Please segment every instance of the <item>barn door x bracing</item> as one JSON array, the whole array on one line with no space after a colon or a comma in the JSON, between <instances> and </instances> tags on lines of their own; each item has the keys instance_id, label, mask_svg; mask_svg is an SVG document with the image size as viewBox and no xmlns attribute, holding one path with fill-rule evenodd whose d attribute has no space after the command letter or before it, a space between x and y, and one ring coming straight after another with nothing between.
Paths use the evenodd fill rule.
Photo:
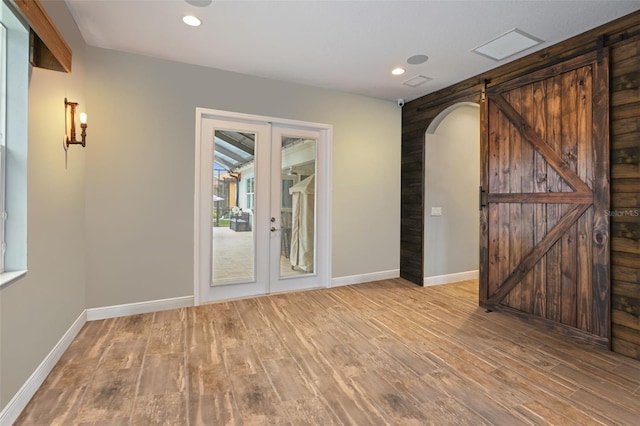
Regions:
<instances>
[{"instance_id":1,"label":"barn door x bracing","mask_svg":"<svg viewBox=\"0 0 640 426\"><path fill-rule=\"evenodd\" d=\"M542 321L554 328L606 347L610 340L608 211L609 207L608 68L607 55L602 52L590 54L487 88L483 111L481 213L480 304L488 309L508 311L527 318Z\"/></svg>"}]
</instances>

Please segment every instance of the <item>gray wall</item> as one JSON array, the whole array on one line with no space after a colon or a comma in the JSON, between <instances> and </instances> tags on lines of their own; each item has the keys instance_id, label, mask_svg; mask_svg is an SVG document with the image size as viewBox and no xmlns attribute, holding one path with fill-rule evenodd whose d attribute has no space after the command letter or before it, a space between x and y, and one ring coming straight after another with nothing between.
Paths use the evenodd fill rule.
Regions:
<instances>
[{"instance_id":1,"label":"gray wall","mask_svg":"<svg viewBox=\"0 0 640 426\"><path fill-rule=\"evenodd\" d=\"M72 147L69 152L69 167L66 171L62 143L64 131L64 98L79 102L81 108L86 106L84 95L84 41L63 2L43 2L46 9L73 50L73 73L69 74L33 68L29 81L27 222L28 226L28 272L26 277L0 291L0 345L2 356L0 363L0 407L4 407L47 355L85 308L85 247L84 220L85 190L84 184L86 151L78 147Z\"/></svg>"},{"instance_id":2,"label":"gray wall","mask_svg":"<svg viewBox=\"0 0 640 426\"><path fill-rule=\"evenodd\" d=\"M87 298L88 308L189 295L193 295L193 205L195 162L195 108L200 107L332 124L334 128L333 161L333 278L399 269L400 131L401 112L395 103L321 89L91 47L87 47L87 93L91 123L89 138L86 204L88 275Z\"/></svg>"},{"instance_id":3,"label":"gray wall","mask_svg":"<svg viewBox=\"0 0 640 426\"><path fill-rule=\"evenodd\" d=\"M448 114L440 123L434 133L426 135L425 162L425 278L477 270L479 263L479 224L478 191L480 179L480 157L479 153L480 139L480 127L479 108L471 106L461 106ZM442 216L431 216L431 207L442 207Z\"/></svg>"},{"instance_id":4,"label":"gray wall","mask_svg":"<svg viewBox=\"0 0 640 426\"><path fill-rule=\"evenodd\" d=\"M203 107L332 124L334 128L333 163L333 277L342 277L399 269L400 136L402 115L395 103L332 91L154 59L86 46L63 2L42 2L73 51L73 74L36 69L31 72L29 92L28 182L28 275L0 292L0 407L4 407L35 370L85 308L98 307L183 296L193 294L193 227L195 107ZM87 148L70 147L69 168L65 171L62 145L64 96L80 103L80 109L88 112Z\"/></svg>"}]
</instances>

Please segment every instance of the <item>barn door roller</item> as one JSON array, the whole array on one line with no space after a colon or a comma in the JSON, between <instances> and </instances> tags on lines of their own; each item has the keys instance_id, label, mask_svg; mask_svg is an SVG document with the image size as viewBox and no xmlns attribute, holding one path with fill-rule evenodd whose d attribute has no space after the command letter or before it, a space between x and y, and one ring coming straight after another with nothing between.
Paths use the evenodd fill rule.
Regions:
<instances>
[{"instance_id":1,"label":"barn door roller","mask_svg":"<svg viewBox=\"0 0 640 426\"><path fill-rule=\"evenodd\" d=\"M601 35L598 37L597 44L597 61L598 65L601 65L603 60L603 52L605 45L605 35Z\"/></svg>"}]
</instances>

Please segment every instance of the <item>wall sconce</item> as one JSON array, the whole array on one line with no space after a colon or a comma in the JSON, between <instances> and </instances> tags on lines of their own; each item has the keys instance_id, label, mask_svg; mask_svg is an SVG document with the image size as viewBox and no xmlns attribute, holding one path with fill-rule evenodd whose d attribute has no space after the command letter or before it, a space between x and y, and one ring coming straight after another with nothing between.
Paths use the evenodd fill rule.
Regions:
<instances>
[{"instance_id":1,"label":"wall sconce","mask_svg":"<svg viewBox=\"0 0 640 426\"><path fill-rule=\"evenodd\" d=\"M77 140L76 137L75 114L78 103L76 102L69 102L66 97L64 100L65 108L65 139L63 144L65 151L68 149L69 145L78 144L85 148L86 144L86 140L87 116L85 112L80 113L81 140ZM70 129L67 122L68 117L67 108L70 107Z\"/></svg>"}]
</instances>

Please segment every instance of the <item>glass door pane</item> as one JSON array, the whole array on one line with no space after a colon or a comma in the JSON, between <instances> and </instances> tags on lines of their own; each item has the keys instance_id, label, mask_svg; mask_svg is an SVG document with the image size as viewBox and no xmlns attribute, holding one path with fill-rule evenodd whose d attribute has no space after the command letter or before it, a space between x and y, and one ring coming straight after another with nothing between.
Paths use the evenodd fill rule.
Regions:
<instances>
[{"instance_id":1,"label":"glass door pane","mask_svg":"<svg viewBox=\"0 0 640 426\"><path fill-rule=\"evenodd\" d=\"M212 188L213 199L212 220L212 286L251 282L255 281L255 257L256 250L254 214L256 179L254 158L256 134L229 130L215 130L214 141Z\"/></svg>"},{"instance_id":2,"label":"glass door pane","mask_svg":"<svg viewBox=\"0 0 640 426\"><path fill-rule=\"evenodd\" d=\"M330 181L327 169L331 130L289 123L272 123L260 120L247 120L232 113L228 116L212 111L211 115L202 116L198 132L196 150L199 159L196 164L198 175L196 198L196 281L195 298L198 303L328 286L330 282L329 225L330 200L328 196Z\"/></svg>"},{"instance_id":3,"label":"glass door pane","mask_svg":"<svg viewBox=\"0 0 640 426\"><path fill-rule=\"evenodd\" d=\"M280 243L280 278L297 277L315 272L316 256L316 187L315 183L317 139L282 135L280 139L280 163L282 172L280 178L280 218L281 222Z\"/></svg>"}]
</instances>

